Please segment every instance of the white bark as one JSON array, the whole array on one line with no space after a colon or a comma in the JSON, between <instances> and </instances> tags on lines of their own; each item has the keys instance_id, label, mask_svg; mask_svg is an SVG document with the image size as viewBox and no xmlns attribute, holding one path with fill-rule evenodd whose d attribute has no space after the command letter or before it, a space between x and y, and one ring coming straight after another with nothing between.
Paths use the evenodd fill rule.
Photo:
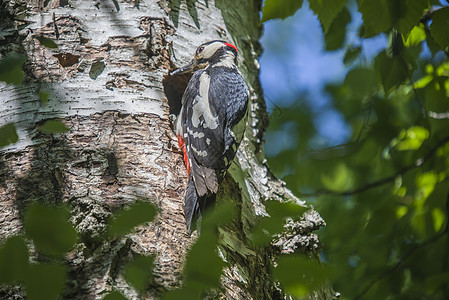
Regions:
<instances>
[{"instance_id":1,"label":"white bark","mask_svg":"<svg viewBox=\"0 0 449 300\"><path fill-rule=\"evenodd\" d=\"M29 203L35 201L69 203L73 209L73 221L83 240L67 257L71 284L65 297L72 299L100 299L107 290L118 289L131 299L137 299L137 294L123 279L116 267L127 260L131 253L156 254L154 281L145 298L155 298L165 291L181 285L182 262L194 238L187 235L182 209L186 177L181 157L168 122L169 107L165 97L162 81L170 68L170 44L179 65L190 60L196 46L208 40L225 39L236 44L240 51L240 68L251 91L250 118L245 137L237 156L238 163L229 171L233 178L223 192L239 203L243 232L228 233L235 243L244 243L241 239L258 217L266 214L263 204L264 200L294 201L305 206L281 182L271 176L264 162L260 143L267 117L258 81L259 1L195 1L196 19L183 0L177 10L176 1L155 0L119 1L119 12L112 1L75 0L60 8L60 1L51 0L44 7L43 1L27 3L26 28L10 33L19 41L16 46L27 54L26 81L20 87L0 83L0 126L12 122L18 127L19 142L0 151L0 206L0 239L20 233L22 209ZM270 298L282 295L272 283L267 281L267 266L263 262L272 259L272 253L257 253L245 247L235 249L229 244L227 258L229 265L223 274L224 298L244 299L265 295ZM98 238L111 211L142 197L158 205L159 213L154 222L140 226L136 232L125 239L106 243ZM312 212L301 222L289 225L289 231L272 246L280 252L304 251L316 253L319 239L310 232L325 224L316 212ZM36 123L49 118L61 118L72 131L52 137L36 131ZM58 50L45 48L34 38L38 34L53 39L59 46ZM95 79L90 76L92 65L104 63L104 70ZM49 92L49 103L43 106L39 100L38 91ZM19 9L25 2L10 1L10 10L18 16Z\"/></svg>"}]
</instances>

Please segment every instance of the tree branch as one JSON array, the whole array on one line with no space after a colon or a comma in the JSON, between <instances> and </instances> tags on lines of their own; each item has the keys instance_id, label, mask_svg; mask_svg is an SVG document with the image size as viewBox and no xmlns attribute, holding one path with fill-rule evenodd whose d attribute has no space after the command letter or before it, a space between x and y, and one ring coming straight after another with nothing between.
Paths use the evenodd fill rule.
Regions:
<instances>
[{"instance_id":1,"label":"tree branch","mask_svg":"<svg viewBox=\"0 0 449 300\"><path fill-rule=\"evenodd\" d=\"M314 197L322 195L347 196L363 192L370 189L383 185L389 182L394 180L396 177L404 174L411 170L421 166L441 147L449 141L449 135L442 140L434 147L424 156L418 159L411 165L402 168L394 174L385 178L367 184L361 187L341 192L334 191L328 190L323 189L313 193L309 193L301 194L301 198L308 197Z\"/></svg>"},{"instance_id":2,"label":"tree branch","mask_svg":"<svg viewBox=\"0 0 449 300\"><path fill-rule=\"evenodd\" d=\"M381 273L381 274L363 289L354 299L359 299L365 295L375 284L381 280L386 276L392 273L404 264L405 262L413 253L422 248L437 241L444 236L449 232L449 192L446 199L446 213L445 211L446 219L446 224L444 228L441 232L434 236L428 239L420 244L417 244L414 248L410 249L408 253L399 261L395 265Z\"/></svg>"}]
</instances>

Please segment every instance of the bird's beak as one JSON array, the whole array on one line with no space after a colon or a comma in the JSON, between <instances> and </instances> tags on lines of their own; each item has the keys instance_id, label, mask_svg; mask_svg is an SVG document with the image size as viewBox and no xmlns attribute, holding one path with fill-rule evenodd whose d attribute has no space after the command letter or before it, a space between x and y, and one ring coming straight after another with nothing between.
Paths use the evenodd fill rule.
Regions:
<instances>
[{"instance_id":1,"label":"bird's beak","mask_svg":"<svg viewBox=\"0 0 449 300\"><path fill-rule=\"evenodd\" d=\"M175 70L170 73L171 76L175 75L179 75L184 74L190 72L192 72L197 68L198 64L198 63L196 59L193 59L188 65L181 67Z\"/></svg>"}]
</instances>

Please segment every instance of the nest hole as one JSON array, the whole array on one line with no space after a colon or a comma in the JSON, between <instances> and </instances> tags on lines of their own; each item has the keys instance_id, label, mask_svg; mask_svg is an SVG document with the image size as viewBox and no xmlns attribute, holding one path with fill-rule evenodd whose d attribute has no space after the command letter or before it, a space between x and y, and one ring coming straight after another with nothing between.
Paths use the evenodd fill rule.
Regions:
<instances>
[{"instance_id":1,"label":"nest hole","mask_svg":"<svg viewBox=\"0 0 449 300\"><path fill-rule=\"evenodd\" d=\"M178 115L181 109L182 103L182 97L185 91L189 81L193 73L188 73L177 75L173 75L169 74L165 75L162 81L165 95L167 99L169 107L169 114L173 114Z\"/></svg>"}]
</instances>

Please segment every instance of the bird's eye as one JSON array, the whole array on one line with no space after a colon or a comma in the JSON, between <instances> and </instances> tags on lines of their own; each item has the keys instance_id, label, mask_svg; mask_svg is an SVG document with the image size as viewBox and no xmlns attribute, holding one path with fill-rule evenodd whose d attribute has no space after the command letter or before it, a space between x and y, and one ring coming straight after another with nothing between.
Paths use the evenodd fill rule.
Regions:
<instances>
[{"instance_id":1,"label":"bird's eye","mask_svg":"<svg viewBox=\"0 0 449 300\"><path fill-rule=\"evenodd\" d=\"M198 52L199 55L204 49L203 45L202 47L199 47L197 52Z\"/></svg>"}]
</instances>

